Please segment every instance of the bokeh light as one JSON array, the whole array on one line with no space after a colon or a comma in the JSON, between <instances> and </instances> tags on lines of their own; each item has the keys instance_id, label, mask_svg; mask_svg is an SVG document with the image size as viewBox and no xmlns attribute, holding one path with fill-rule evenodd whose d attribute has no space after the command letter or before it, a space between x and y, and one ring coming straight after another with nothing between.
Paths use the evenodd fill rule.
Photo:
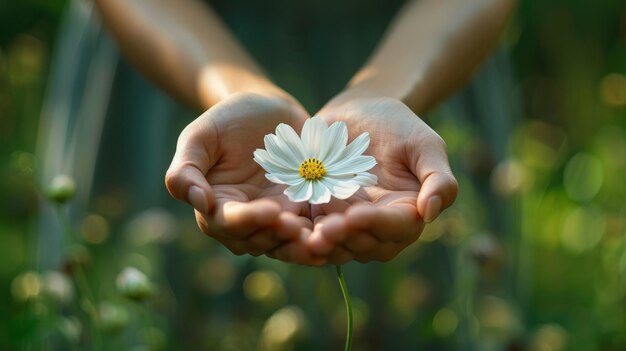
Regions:
<instances>
[{"instance_id":1,"label":"bokeh light","mask_svg":"<svg viewBox=\"0 0 626 351\"><path fill-rule=\"evenodd\" d=\"M565 147L566 135L560 128L542 121L533 120L517 129L512 141L516 153L524 164L534 168L545 169L550 169L558 165L558 162Z\"/></svg>"},{"instance_id":2,"label":"bokeh light","mask_svg":"<svg viewBox=\"0 0 626 351\"><path fill-rule=\"evenodd\" d=\"M561 236L563 246L568 250L574 253L581 253L595 247L600 241L604 234L606 222L603 213L595 207L579 207L572 210L565 219Z\"/></svg>"},{"instance_id":3,"label":"bokeh light","mask_svg":"<svg viewBox=\"0 0 626 351\"><path fill-rule=\"evenodd\" d=\"M40 294L42 285L41 279L38 273L32 271L28 271L21 274L14 278L11 284L11 291L14 298L19 301L26 301L32 299L36 297Z\"/></svg>"},{"instance_id":4,"label":"bokeh light","mask_svg":"<svg viewBox=\"0 0 626 351\"><path fill-rule=\"evenodd\" d=\"M156 243L166 243L174 239L178 236L179 232L177 225L176 218L167 210L160 208L150 208L140 213L136 216L128 223L125 231L127 240L133 245L138 246Z\"/></svg>"},{"instance_id":5,"label":"bokeh light","mask_svg":"<svg viewBox=\"0 0 626 351\"><path fill-rule=\"evenodd\" d=\"M287 299L281 278L275 272L267 270L262 271L257 271L250 274L244 279L243 287L246 297L252 301L272 306L276 306L281 304Z\"/></svg>"},{"instance_id":6,"label":"bokeh light","mask_svg":"<svg viewBox=\"0 0 626 351\"><path fill-rule=\"evenodd\" d=\"M494 338L501 340L511 340L520 335L523 330L523 326L519 318L518 313L508 301L502 298L494 296L486 296L479 302L479 310L478 317L482 331Z\"/></svg>"},{"instance_id":7,"label":"bokeh light","mask_svg":"<svg viewBox=\"0 0 626 351\"><path fill-rule=\"evenodd\" d=\"M80 232L85 241L91 244L100 244L107 240L109 235L110 227L108 221L104 217L97 214L91 214L86 216L83 220L81 224L81 228Z\"/></svg>"},{"instance_id":8,"label":"bokeh light","mask_svg":"<svg viewBox=\"0 0 626 351\"><path fill-rule=\"evenodd\" d=\"M307 322L304 314L297 306L286 306L277 311L266 321L261 333L260 342L260 346L261 350L275 351L282 350L289 350L293 348L293 342L299 338L305 335L307 327Z\"/></svg>"},{"instance_id":9,"label":"bokeh light","mask_svg":"<svg viewBox=\"0 0 626 351\"><path fill-rule=\"evenodd\" d=\"M626 105L626 78L623 74L617 73L611 73L602 78L600 86L600 96L603 102L609 106L614 107L621 107Z\"/></svg>"},{"instance_id":10,"label":"bokeh light","mask_svg":"<svg viewBox=\"0 0 626 351\"><path fill-rule=\"evenodd\" d=\"M42 274L41 280L43 293L54 301L60 304L68 304L73 301L75 294L74 285L68 276L60 272L54 271L47 271Z\"/></svg>"},{"instance_id":11,"label":"bokeh light","mask_svg":"<svg viewBox=\"0 0 626 351\"><path fill-rule=\"evenodd\" d=\"M439 336L443 337L447 337L454 333L457 328L459 321L457 314L453 310L448 308L445 308L438 311L433 318L433 329Z\"/></svg>"},{"instance_id":12,"label":"bokeh light","mask_svg":"<svg viewBox=\"0 0 626 351\"><path fill-rule=\"evenodd\" d=\"M563 351L568 349L569 337L567 331L562 327L556 324L547 324L541 326L534 331L529 348L530 351Z\"/></svg>"},{"instance_id":13,"label":"bokeh light","mask_svg":"<svg viewBox=\"0 0 626 351\"><path fill-rule=\"evenodd\" d=\"M44 63L46 53L44 45L39 38L26 34L21 34L15 38L9 51L8 60L8 77L13 85L23 86L32 84L37 81L40 77L44 68Z\"/></svg>"},{"instance_id":14,"label":"bokeh light","mask_svg":"<svg viewBox=\"0 0 626 351\"><path fill-rule=\"evenodd\" d=\"M103 301L98 305L97 324L98 328L107 333L117 333L123 330L130 322L130 315L127 309L123 306L119 304L107 301Z\"/></svg>"},{"instance_id":15,"label":"bokeh light","mask_svg":"<svg viewBox=\"0 0 626 351\"><path fill-rule=\"evenodd\" d=\"M397 283L393 291L391 303L395 316L394 321L402 325L406 325L414 321L418 308L426 303L431 293L431 287L427 280L423 277L417 274L407 274Z\"/></svg>"},{"instance_id":16,"label":"bokeh light","mask_svg":"<svg viewBox=\"0 0 626 351\"><path fill-rule=\"evenodd\" d=\"M230 290L234 286L237 271L231 260L221 255L217 255L208 258L198 265L195 277L196 284L202 291L211 295L218 295L223 294Z\"/></svg>"},{"instance_id":17,"label":"bokeh light","mask_svg":"<svg viewBox=\"0 0 626 351\"><path fill-rule=\"evenodd\" d=\"M78 318L74 316L68 317L59 317L57 320L57 327L62 336L71 344L76 345L79 341L83 330L83 326L81 322Z\"/></svg>"},{"instance_id":18,"label":"bokeh light","mask_svg":"<svg viewBox=\"0 0 626 351\"><path fill-rule=\"evenodd\" d=\"M251 325L244 323L236 323L229 326L219 334L219 342L215 345L210 345L205 349L210 350L214 349L222 351L256 350L261 350L256 341L258 332ZM284 348L277 348L275 349L267 349L270 350L287 350ZM225 325L221 325L217 327L222 330Z\"/></svg>"},{"instance_id":19,"label":"bokeh light","mask_svg":"<svg viewBox=\"0 0 626 351\"><path fill-rule=\"evenodd\" d=\"M604 169L602 164L598 157L588 153L581 153L575 155L568 161L564 171L563 184L568 195L574 200L582 202L588 201L598 194L602 186L604 178Z\"/></svg>"},{"instance_id":20,"label":"bokeh light","mask_svg":"<svg viewBox=\"0 0 626 351\"><path fill-rule=\"evenodd\" d=\"M513 159L509 159L498 164L493 171L491 175L491 185L495 192L504 197L510 196L528 190L532 185L532 173L529 172L520 161Z\"/></svg>"},{"instance_id":21,"label":"bokeh light","mask_svg":"<svg viewBox=\"0 0 626 351\"><path fill-rule=\"evenodd\" d=\"M10 156L10 164L16 169L25 175L32 175L35 170L37 162L37 159L35 155L29 152L18 150L13 152Z\"/></svg>"}]
</instances>

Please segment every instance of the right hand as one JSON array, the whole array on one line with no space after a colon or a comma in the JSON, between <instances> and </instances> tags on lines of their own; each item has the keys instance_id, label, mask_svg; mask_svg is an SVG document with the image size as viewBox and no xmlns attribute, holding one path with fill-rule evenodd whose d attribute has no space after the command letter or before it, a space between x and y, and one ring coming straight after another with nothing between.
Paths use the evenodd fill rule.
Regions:
<instances>
[{"instance_id":1,"label":"right hand","mask_svg":"<svg viewBox=\"0 0 626 351\"><path fill-rule=\"evenodd\" d=\"M351 197L344 200L332 199L329 203L311 206L311 216L315 223L314 230L308 241L308 247L315 256L328 258L328 263L341 264L351 260L362 262L390 260L415 241L422 232L425 222L431 222L446 208L452 204L457 196L458 186L449 165L445 143L441 137L416 115L401 100L376 96L363 96L349 92L336 98L324 107L317 115L329 124L339 121L345 122L353 138L368 131L372 140L365 154L373 155L379 163L370 172L378 177L378 183L374 186L362 188Z\"/></svg>"},{"instance_id":2,"label":"right hand","mask_svg":"<svg viewBox=\"0 0 626 351\"><path fill-rule=\"evenodd\" d=\"M258 148L264 148L263 141L266 134L272 133L279 123L285 123L299 131L309 115L292 97L239 93L230 96L212 107L186 127L179 137L175 155L166 175L166 186L173 197L190 204L195 208L196 220L202 231L220 242L236 255L249 254L256 256L279 250L283 243L296 243L298 263L307 264L315 263L307 252L304 243L312 228L308 203L291 203L283 193L284 186L269 182L265 177L265 172L253 159L253 151Z\"/></svg>"}]
</instances>

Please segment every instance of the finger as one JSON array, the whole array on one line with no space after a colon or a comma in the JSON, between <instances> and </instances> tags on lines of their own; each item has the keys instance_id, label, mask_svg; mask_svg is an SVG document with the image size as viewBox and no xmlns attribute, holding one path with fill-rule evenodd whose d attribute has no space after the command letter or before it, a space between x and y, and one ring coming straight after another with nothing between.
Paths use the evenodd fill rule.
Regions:
<instances>
[{"instance_id":1,"label":"finger","mask_svg":"<svg viewBox=\"0 0 626 351\"><path fill-rule=\"evenodd\" d=\"M317 216L324 215L334 213L344 213L345 211L351 204L345 200L338 199L332 196L330 202L324 204L314 205L311 206L312 218L319 217Z\"/></svg>"},{"instance_id":2,"label":"finger","mask_svg":"<svg viewBox=\"0 0 626 351\"><path fill-rule=\"evenodd\" d=\"M223 237L212 237L217 240L232 253L237 256L241 256L245 254L250 253L244 246L241 240L225 238Z\"/></svg>"},{"instance_id":3,"label":"finger","mask_svg":"<svg viewBox=\"0 0 626 351\"><path fill-rule=\"evenodd\" d=\"M437 136L426 146L420 148L419 154L414 172L421 184L421 188L417 200L417 204L418 212L425 222L430 222L437 218L441 212L452 204L456 198L458 191L458 184L456 179L453 175L449 165L446 149L445 142Z\"/></svg>"},{"instance_id":4,"label":"finger","mask_svg":"<svg viewBox=\"0 0 626 351\"><path fill-rule=\"evenodd\" d=\"M289 212L282 212L279 216L278 225L276 229L277 237L283 240L293 240L297 239L300 234L302 229L305 228L312 229L312 224L310 220L306 218L299 216Z\"/></svg>"},{"instance_id":5,"label":"finger","mask_svg":"<svg viewBox=\"0 0 626 351\"><path fill-rule=\"evenodd\" d=\"M353 260L356 256L351 252L339 246L340 247L336 247L328 258L328 263L336 265L341 265Z\"/></svg>"},{"instance_id":6,"label":"finger","mask_svg":"<svg viewBox=\"0 0 626 351\"><path fill-rule=\"evenodd\" d=\"M221 229L225 235L238 239L242 239L259 230L264 229L274 229L278 226L279 216L281 212L280 205L271 200L265 199L259 199L248 202L241 202L232 200L218 201L217 205L216 212L213 218L215 225Z\"/></svg>"},{"instance_id":7,"label":"finger","mask_svg":"<svg viewBox=\"0 0 626 351\"><path fill-rule=\"evenodd\" d=\"M362 263L366 263L376 261L386 262L396 257L409 243L385 242L387 243L382 243L374 250L367 252L355 255L355 260Z\"/></svg>"},{"instance_id":8,"label":"finger","mask_svg":"<svg viewBox=\"0 0 626 351\"><path fill-rule=\"evenodd\" d=\"M252 234L245 239L241 240L244 250L253 256L258 256L270 251L274 249L280 245L283 241L278 238L275 231L264 229L256 232Z\"/></svg>"},{"instance_id":9,"label":"finger","mask_svg":"<svg viewBox=\"0 0 626 351\"><path fill-rule=\"evenodd\" d=\"M212 223L211 218L207 215L201 212L196 209L194 212L197 224L201 231L205 234L209 236L217 239L220 235L219 231Z\"/></svg>"},{"instance_id":10,"label":"finger","mask_svg":"<svg viewBox=\"0 0 626 351\"><path fill-rule=\"evenodd\" d=\"M344 216L339 214L331 214L316 222L313 232L309 237L307 243L308 248L316 255L328 255L337 245L337 243L343 241L346 236L346 228Z\"/></svg>"},{"instance_id":11,"label":"finger","mask_svg":"<svg viewBox=\"0 0 626 351\"><path fill-rule=\"evenodd\" d=\"M382 242L397 241L404 241L412 237L416 237L421 231L423 227L422 223L418 219L415 207L404 204L399 204L395 205L380 206L362 205L356 205L350 208L345 215L347 228L368 232L374 236Z\"/></svg>"},{"instance_id":12,"label":"finger","mask_svg":"<svg viewBox=\"0 0 626 351\"><path fill-rule=\"evenodd\" d=\"M241 240L232 238L224 235L222 231L214 225L213 221L207 215L195 210L196 221L199 227L203 233L218 241L230 251L234 254L238 256L242 255L248 252L243 246Z\"/></svg>"},{"instance_id":13,"label":"finger","mask_svg":"<svg viewBox=\"0 0 626 351\"><path fill-rule=\"evenodd\" d=\"M176 151L171 164L166 174L165 181L167 189L173 197L179 200L187 202L200 212L207 213L212 210L215 200L213 190L206 180L205 176L211 166L211 159L209 155L209 149L214 141L213 131L208 126L202 126L198 122L194 122L187 127L181 133L177 143ZM200 119L196 121L201 121L204 119Z\"/></svg>"},{"instance_id":14,"label":"finger","mask_svg":"<svg viewBox=\"0 0 626 351\"><path fill-rule=\"evenodd\" d=\"M378 238L364 231L353 231L348 234L346 239L343 244L346 249L357 255L360 254L373 251L380 246L381 242Z\"/></svg>"},{"instance_id":15,"label":"finger","mask_svg":"<svg viewBox=\"0 0 626 351\"><path fill-rule=\"evenodd\" d=\"M275 234L268 230L263 230L251 235L251 238L243 240L230 238L221 236L214 236L213 238L221 243L225 247L234 254L238 256L248 254L256 257L269 252L273 250L281 244L281 240L276 239Z\"/></svg>"},{"instance_id":16,"label":"finger","mask_svg":"<svg viewBox=\"0 0 626 351\"><path fill-rule=\"evenodd\" d=\"M266 253L274 249L283 243L285 241L280 239L275 231L270 229L263 229L251 234L244 239L235 238L220 230L212 228L210 224L208 224L206 216L198 211L195 211L198 225L203 232L218 241L236 255L250 254L256 256Z\"/></svg>"},{"instance_id":17,"label":"finger","mask_svg":"<svg viewBox=\"0 0 626 351\"><path fill-rule=\"evenodd\" d=\"M305 244L311 232L309 229L303 229L298 240L288 242L269 252L268 257L272 257L281 260L281 261L313 266L320 266L326 264L328 258L322 257L314 257L308 249Z\"/></svg>"}]
</instances>

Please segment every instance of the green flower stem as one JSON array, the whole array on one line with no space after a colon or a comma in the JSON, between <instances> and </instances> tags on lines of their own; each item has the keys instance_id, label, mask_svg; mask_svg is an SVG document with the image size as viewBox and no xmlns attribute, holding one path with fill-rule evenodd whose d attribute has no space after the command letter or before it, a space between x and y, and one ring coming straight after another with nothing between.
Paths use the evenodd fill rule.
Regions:
<instances>
[{"instance_id":1,"label":"green flower stem","mask_svg":"<svg viewBox=\"0 0 626 351\"><path fill-rule=\"evenodd\" d=\"M347 333L345 345L344 351L350 351L352 348L352 343L353 321L353 314L351 301L350 297L344 277L340 265L336 265L336 270L341 289L344 299L346 307L347 313Z\"/></svg>"},{"instance_id":2,"label":"green flower stem","mask_svg":"<svg viewBox=\"0 0 626 351\"><path fill-rule=\"evenodd\" d=\"M94 295L92 293L85 273L81 264L76 264L73 268L76 285L80 295L85 298L87 306L83 306L91 319L91 332L93 339L95 350L101 350L101 340L99 332L96 325L93 322L94 318L97 318L97 313ZM70 248L72 243L74 242L73 233L69 220L63 210L63 206L58 203L55 207L58 217L61 223L67 247Z\"/></svg>"}]
</instances>

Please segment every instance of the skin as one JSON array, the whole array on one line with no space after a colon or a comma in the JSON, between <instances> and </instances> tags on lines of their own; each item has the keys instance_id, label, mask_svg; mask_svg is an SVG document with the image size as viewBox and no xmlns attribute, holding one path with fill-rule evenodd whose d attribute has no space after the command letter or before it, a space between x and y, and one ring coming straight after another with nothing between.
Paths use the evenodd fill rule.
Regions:
<instances>
[{"instance_id":1,"label":"skin","mask_svg":"<svg viewBox=\"0 0 626 351\"><path fill-rule=\"evenodd\" d=\"M377 186L360 189L353 197L343 200L334 199L330 203L311 207L311 214L316 224L314 232L307 242L316 255L326 256L331 263L339 264L354 259L361 262L390 260L418 238L424 226L424 212L433 220L440 210L453 202L457 192L457 183L448 165L445 142L401 101L389 98L351 98L344 102L336 102L317 114L328 122L343 121L355 136L367 131L377 131L371 138L370 146L366 152L378 159L378 164L371 172L378 176Z\"/></svg>"},{"instance_id":2,"label":"skin","mask_svg":"<svg viewBox=\"0 0 626 351\"><path fill-rule=\"evenodd\" d=\"M248 253L257 256L265 253L288 241L300 241L300 237L309 234L313 228L307 203L292 203L283 194L284 186L269 182L265 177L265 173L255 162L249 162L255 149L263 147L263 136L273 132L275 124L284 123L301 127L308 115L302 108L285 99L251 93L239 93L230 96L207 111L183 130L180 136L175 156L166 176L166 185L173 196L184 201L188 200L194 205L197 222L202 231L220 242L234 253L239 255ZM237 140L236 147L232 147L233 140Z\"/></svg>"},{"instance_id":3,"label":"skin","mask_svg":"<svg viewBox=\"0 0 626 351\"><path fill-rule=\"evenodd\" d=\"M190 106L204 112L181 133L173 160L166 176L166 184L172 196L193 205L200 230L222 243L235 254L267 255L284 261L308 265L341 264L354 259L362 262L390 260L418 238L426 222L432 221L455 200L458 187L450 169L443 140L418 117L465 83L493 46L514 5L514 0L432 0L410 1L399 13L373 55L342 91L316 114L329 123L340 120L347 124L351 138L368 130L372 141L366 153L375 156L379 163L372 171L379 179L377 186L363 189L347 200L334 199L328 204L311 206L306 203L290 203L282 193L285 187L267 182L262 170L252 159L253 149L261 148L264 135L272 132L278 123L288 123L298 132L309 115L294 98L271 82L207 5L195 0L96 0L96 5L124 55L157 84Z\"/></svg>"}]
</instances>

